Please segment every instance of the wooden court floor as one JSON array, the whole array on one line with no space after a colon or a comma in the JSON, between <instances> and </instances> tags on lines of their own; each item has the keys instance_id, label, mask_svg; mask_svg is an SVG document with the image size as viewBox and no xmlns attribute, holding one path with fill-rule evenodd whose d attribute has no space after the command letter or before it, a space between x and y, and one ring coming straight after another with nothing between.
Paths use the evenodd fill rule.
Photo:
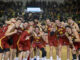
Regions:
<instances>
[{"instance_id":1,"label":"wooden court floor","mask_svg":"<svg viewBox=\"0 0 80 60\"><path fill-rule=\"evenodd\" d=\"M62 53L61 60L67 60L67 48L68 47L64 46L62 48L61 55ZM49 51L50 53L50 49L49 46L44 47L46 48L47 54L47 59L49 59L50 55ZM56 50L54 46L53 49L53 59L56 60ZM70 60L72 60L72 54L70 49ZM41 51L39 52L41 53ZM41 56L41 54L39 55Z\"/></svg>"}]
</instances>

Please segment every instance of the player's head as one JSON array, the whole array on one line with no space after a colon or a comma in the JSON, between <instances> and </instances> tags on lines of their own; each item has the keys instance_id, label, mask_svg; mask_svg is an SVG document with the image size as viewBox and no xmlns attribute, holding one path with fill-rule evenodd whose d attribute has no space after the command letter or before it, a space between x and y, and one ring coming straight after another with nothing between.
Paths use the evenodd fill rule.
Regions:
<instances>
[{"instance_id":1,"label":"player's head","mask_svg":"<svg viewBox=\"0 0 80 60\"><path fill-rule=\"evenodd\" d=\"M45 23L42 23L41 26L42 29L45 29L46 25Z\"/></svg>"},{"instance_id":2,"label":"player's head","mask_svg":"<svg viewBox=\"0 0 80 60\"><path fill-rule=\"evenodd\" d=\"M46 19L46 23L47 25L50 24L50 20L48 19Z\"/></svg>"},{"instance_id":3,"label":"player's head","mask_svg":"<svg viewBox=\"0 0 80 60\"><path fill-rule=\"evenodd\" d=\"M37 25L35 28L35 32L38 33L39 33L40 29Z\"/></svg>"},{"instance_id":4,"label":"player's head","mask_svg":"<svg viewBox=\"0 0 80 60\"><path fill-rule=\"evenodd\" d=\"M29 26L27 22L23 23L24 30L25 29Z\"/></svg>"},{"instance_id":5,"label":"player's head","mask_svg":"<svg viewBox=\"0 0 80 60\"><path fill-rule=\"evenodd\" d=\"M15 24L17 28L20 27L20 26L22 22L22 20L21 19L17 19L16 23Z\"/></svg>"},{"instance_id":6,"label":"player's head","mask_svg":"<svg viewBox=\"0 0 80 60\"><path fill-rule=\"evenodd\" d=\"M61 26L63 26L64 28L65 24L64 22L63 22L61 22Z\"/></svg>"},{"instance_id":7,"label":"player's head","mask_svg":"<svg viewBox=\"0 0 80 60\"><path fill-rule=\"evenodd\" d=\"M69 24L73 23L73 21L71 17L68 18L68 22Z\"/></svg>"},{"instance_id":8,"label":"player's head","mask_svg":"<svg viewBox=\"0 0 80 60\"><path fill-rule=\"evenodd\" d=\"M68 25L64 28L66 28L66 32L71 33L71 31L72 31L70 26Z\"/></svg>"},{"instance_id":9,"label":"player's head","mask_svg":"<svg viewBox=\"0 0 80 60\"><path fill-rule=\"evenodd\" d=\"M8 21L11 21L11 23L16 23L16 18L12 18Z\"/></svg>"},{"instance_id":10,"label":"player's head","mask_svg":"<svg viewBox=\"0 0 80 60\"><path fill-rule=\"evenodd\" d=\"M33 26L29 26L28 30L29 30L31 34L34 30Z\"/></svg>"},{"instance_id":11,"label":"player's head","mask_svg":"<svg viewBox=\"0 0 80 60\"><path fill-rule=\"evenodd\" d=\"M34 22L38 22L38 19L35 19Z\"/></svg>"},{"instance_id":12,"label":"player's head","mask_svg":"<svg viewBox=\"0 0 80 60\"><path fill-rule=\"evenodd\" d=\"M7 24L16 23L16 18L13 18L9 19L9 21L7 20L4 22Z\"/></svg>"},{"instance_id":13,"label":"player's head","mask_svg":"<svg viewBox=\"0 0 80 60\"><path fill-rule=\"evenodd\" d=\"M55 22L56 25L59 26L60 26L61 23L60 20L56 19Z\"/></svg>"},{"instance_id":14,"label":"player's head","mask_svg":"<svg viewBox=\"0 0 80 60\"><path fill-rule=\"evenodd\" d=\"M34 25L34 22L33 21L29 21L29 25L32 26Z\"/></svg>"}]
</instances>

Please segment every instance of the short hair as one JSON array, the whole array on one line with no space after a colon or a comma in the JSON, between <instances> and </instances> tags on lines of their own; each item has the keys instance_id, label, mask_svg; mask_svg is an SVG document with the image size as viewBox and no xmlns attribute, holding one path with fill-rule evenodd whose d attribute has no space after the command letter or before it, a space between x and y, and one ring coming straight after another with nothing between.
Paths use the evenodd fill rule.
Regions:
<instances>
[{"instance_id":1,"label":"short hair","mask_svg":"<svg viewBox=\"0 0 80 60\"><path fill-rule=\"evenodd\" d=\"M39 28L39 26L35 26L35 28Z\"/></svg>"},{"instance_id":2,"label":"short hair","mask_svg":"<svg viewBox=\"0 0 80 60\"><path fill-rule=\"evenodd\" d=\"M68 17L68 19L72 19L72 17Z\"/></svg>"},{"instance_id":3,"label":"short hair","mask_svg":"<svg viewBox=\"0 0 80 60\"><path fill-rule=\"evenodd\" d=\"M68 25L66 26L64 27L66 28L72 28Z\"/></svg>"},{"instance_id":4,"label":"short hair","mask_svg":"<svg viewBox=\"0 0 80 60\"><path fill-rule=\"evenodd\" d=\"M47 24L43 23L41 25L43 26Z\"/></svg>"},{"instance_id":5,"label":"short hair","mask_svg":"<svg viewBox=\"0 0 80 60\"><path fill-rule=\"evenodd\" d=\"M35 28L38 28L40 30L39 26L35 26Z\"/></svg>"},{"instance_id":6,"label":"short hair","mask_svg":"<svg viewBox=\"0 0 80 60\"><path fill-rule=\"evenodd\" d=\"M17 17L16 19L17 21L20 20L23 22L24 22L24 19L20 17Z\"/></svg>"}]
</instances>

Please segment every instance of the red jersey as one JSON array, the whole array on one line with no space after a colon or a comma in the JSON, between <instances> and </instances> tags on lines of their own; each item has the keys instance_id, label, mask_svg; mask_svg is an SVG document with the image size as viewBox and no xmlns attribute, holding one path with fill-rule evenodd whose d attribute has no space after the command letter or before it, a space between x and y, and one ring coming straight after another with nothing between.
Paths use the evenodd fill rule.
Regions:
<instances>
[{"instance_id":1,"label":"red jersey","mask_svg":"<svg viewBox=\"0 0 80 60\"><path fill-rule=\"evenodd\" d=\"M66 31L64 27L57 27L57 31L55 32L57 32L57 36L63 38L64 38L65 34Z\"/></svg>"},{"instance_id":2,"label":"red jersey","mask_svg":"<svg viewBox=\"0 0 80 60\"><path fill-rule=\"evenodd\" d=\"M22 41L26 41L26 38L31 35L30 34L26 29L25 31L23 31L21 35L19 40Z\"/></svg>"},{"instance_id":3,"label":"red jersey","mask_svg":"<svg viewBox=\"0 0 80 60\"><path fill-rule=\"evenodd\" d=\"M7 30L9 25L6 25L2 27L0 31L0 37L1 39L4 35L5 37L5 34Z\"/></svg>"},{"instance_id":4,"label":"red jersey","mask_svg":"<svg viewBox=\"0 0 80 60\"><path fill-rule=\"evenodd\" d=\"M17 33L13 35L13 38L14 42L17 42L20 36L23 31L21 28L17 28Z\"/></svg>"},{"instance_id":5,"label":"red jersey","mask_svg":"<svg viewBox=\"0 0 80 60\"><path fill-rule=\"evenodd\" d=\"M23 31L18 41L17 46L18 44L18 49L20 50L27 51L25 50L30 50L30 44L31 46L30 42L30 38L26 40L27 37L30 37L30 33L26 30L24 31Z\"/></svg>"},{"instance_id":6,"label":"red jersey","mask_svg":"<svg viewBox=\"0 0 80 60\"><path fill-rule=\"evenodd\" d=\"M36 43L43 43L44 41L41 36L38 36L39 35L41 34L39 32L36 37L35 35L34 37L33 35L34 39L33 42Z\"/></svg>"},{"instance_id":7,"label":"red jersey","mask_svg":"<svg viewBox=\"0 0 80 60\"><path fill-rule=\"evenodd\" d=\"M13 35L12 36L13 41L12 44L11 48L14 49L18 48L17 47L17 43L21 34L23 31L21 28L17 28L17 33Z\"/></svg>"},{"instance_id":8,"label":"red jersey","mask_svg":"<svg viewBox=\"0 0 80 60\"><path fill-rule=\"evenodd\" d=\"M5 32L7 31L9 25L5 26L3 26L1 30L2 30L2 33L0 33L0 46L2 49L5 48L9 48L9 47L8 43L7 45L8 37L5 36ZM5 45L5 46L4 47L4 45Z\"/></svg>"}]
</instances>

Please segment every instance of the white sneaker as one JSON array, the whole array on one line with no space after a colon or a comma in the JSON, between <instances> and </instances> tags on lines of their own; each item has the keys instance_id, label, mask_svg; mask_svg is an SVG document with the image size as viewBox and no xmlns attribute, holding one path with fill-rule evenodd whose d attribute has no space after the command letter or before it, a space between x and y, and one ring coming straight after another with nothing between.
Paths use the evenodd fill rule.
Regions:
<instances>
[{"instance_id":1,"label":"white sneaker","mask_svg":"<svg viewBox=\"0 0 80 60\"><path fill-rule=\"evenodd\" d=\"M69 60L68 58L67 60Z\"/></svg>"},{"instance_id":2,"label":"white sneaker","mask_svg":"<svg viewBox=\"0 0 80 60\"><path fill-rule=\"evenodd\" d=\"M15 60L19 60L19 58L17 57L15 58L13 59Z\"/></svg>"},{"instance_id":3,"label":"white sneaker","mask_svg":"<svg viewBox=\"0 0 80 60\"><path fill-rule=\"evenodd\" d=\"M57 56L56 59L59 60L59 56Z\"/></svg>"},{"instance_id":4,"label":"white sneaker","mask_svg":"<svg viewBox=\"0 0 80 60\"><path fill-rule=\"evenodd\" d=\"M50 60L53 60L53 57L51 55Z\"/></svg>"},{"instance_id":5,"label":"white sneaker","mask_svg":"<svg viewBox=\"0 0 80 60\"><path fill-rule=\"evenodd\" d=\"M30 58L30 60L34 60L34 58Z\"/></svg>"},{"instance_id":6,"label":"white sneaker","mask_svg":"<svg viewBox=\"0 0 80 60\"><path fill-rule=\"evenodd\" d=\"M27 60L27 58L23 58L23 60Z\"/></svg>"},{"instance_id":7,"label":"white sneaker","mask_svg":"<svg viewBox=\"0 0 80 60\"><path fill-rule=\"evenodd\" d=\"M38 55L36 58L38 60L40 59Z\"/></svg>"},{"instance_id":8,"label":"white sneaker","mask_svg":"<svg viewBox=\"0 0 80 60\"><path fill-rule=\"evenodd\" d=\"M58 59L61 60L61 58Z\"/></svg>"},{"instance_id":9,"label":"white sneaker","mask_svg":"<svg viewBox=\"0 0 80 60\"><path fill-rule=\"evenodd\" d=\"M43 57L42 60L47 60L46 57Z\"/></svg>"}]
</instances>

